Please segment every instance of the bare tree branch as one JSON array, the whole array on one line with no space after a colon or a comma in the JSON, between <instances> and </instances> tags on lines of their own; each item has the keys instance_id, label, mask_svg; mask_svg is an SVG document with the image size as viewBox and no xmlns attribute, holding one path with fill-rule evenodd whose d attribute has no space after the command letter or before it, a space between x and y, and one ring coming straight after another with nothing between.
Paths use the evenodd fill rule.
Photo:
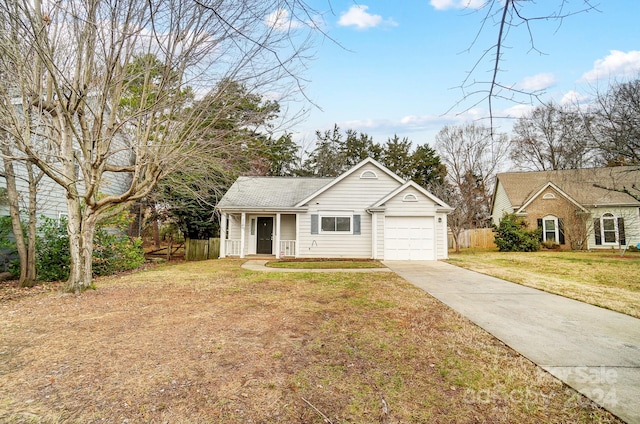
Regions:
<instances>
[{"instance_id":1,"label":"bare tree branch","mask_svg":"<svg viewBox=\"0 0 640 424\"><path fill-rule=\"evenodd\" d=\"M540 96L545 92L541 90L535 91L518 89L514 84L506 84L500 81L501 66L505 59L504 51L511 30L519 27L524 26L529 38L529 51L533 51L543 54L541 50L536 46L534 30L531 24L536 21L557 21L559 30L564 20L575 15L592 11L598 11L597 6L590 0L582 0L582 6L576 7L565 0L556 0L560 2L547 11L536 12L535 7L540 5L535 2L512 0L488 0L481 9L486 12L481 20L480 27L470 45L468 52L478 43L482 35L492 22L497 27L496 42L489 47L485 48L473 65L458 88L462 91L462 98L454 104L450 111L477 97L479 100L472 100L471 105L464 108L460 113L464 113L487 101L489 112L490 128L494 127L496 104L495 100L499 99L520 104L532 104L540 100ZM491 66L489 72L491 77L487 80L474 78L483 63L490 58ZM468 90L475 86L483 87L478 89Z\"/></svg>"}]
</instances>

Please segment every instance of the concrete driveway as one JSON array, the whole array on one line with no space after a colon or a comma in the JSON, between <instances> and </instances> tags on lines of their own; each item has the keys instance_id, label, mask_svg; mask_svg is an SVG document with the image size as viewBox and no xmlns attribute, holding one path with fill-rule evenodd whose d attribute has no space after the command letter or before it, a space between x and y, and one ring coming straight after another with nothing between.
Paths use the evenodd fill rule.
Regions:
<instances>
[{"instance_id":1,"label":"concrete driveway","mask_svg":"<svg viewBox=\"0 0 640 424\"><path fill-rule=\"evenodd\" d=\"M427 292L469 319L536 364L622 419L629 423L640 423L640 320L626 315L470 271L443 262L429 261L384 261L385 265L408 281Z\"/></svg>"}]
</instances>

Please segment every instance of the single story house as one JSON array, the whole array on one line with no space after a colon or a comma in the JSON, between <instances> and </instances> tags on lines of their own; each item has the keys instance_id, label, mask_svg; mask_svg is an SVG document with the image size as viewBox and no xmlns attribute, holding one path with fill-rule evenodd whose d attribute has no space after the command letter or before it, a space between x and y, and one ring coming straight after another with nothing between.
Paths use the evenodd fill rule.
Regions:
<instances>
[{"instance_id":1,"label":"single story house","mask_svg":"<svg viewBox=\"0 0 640 424\"><path fill-rule=\"evenodd\" d=\"M447 215L452 208L413 181L406 181L373 159L367 158L336 178L264 177L243 176L237 179L217 205L221 220L221 240L220 257L256 255L272 255L276 257L311 258L363 258L391 260L434 260L447 258Z\"/></svg>"},{"instance_id":2,"label":"single story house","mask_svg":"<svg viewBox=\"0 0 640 424\"><path fill-rule=\"evenodd\" d=\"M497 226L505 213L513 213L524 218L530 228L542 228L542 241L557 245L565 249L584 249L621 248L627 246L636 246L640 241L640 201L628 192L640 195L640 166L623 166L619 167L527 172L514 172L498 174L492 205L492 221Z\"/></svg>"}]
</instances>

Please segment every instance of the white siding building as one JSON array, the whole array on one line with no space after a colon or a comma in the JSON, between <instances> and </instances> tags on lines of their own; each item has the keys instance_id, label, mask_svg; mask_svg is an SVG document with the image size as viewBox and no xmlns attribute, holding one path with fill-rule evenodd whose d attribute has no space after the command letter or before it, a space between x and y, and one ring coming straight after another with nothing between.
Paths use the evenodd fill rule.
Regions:
<instances>
[{"instance_id":1,"label":"white siding building","mask_svg":"<svg viewBox=\"0 0 640 424\"><path fill-rule=\"evenodd\" d=\"M370 157L335 179L266 177L239 177L218 204L221 220L221 256L272 255L276 257L316 258L363 258L393 260L434 260L447 258L447 215L452 208L412 181L406 182Z\"/></svg>"}]
</instances>

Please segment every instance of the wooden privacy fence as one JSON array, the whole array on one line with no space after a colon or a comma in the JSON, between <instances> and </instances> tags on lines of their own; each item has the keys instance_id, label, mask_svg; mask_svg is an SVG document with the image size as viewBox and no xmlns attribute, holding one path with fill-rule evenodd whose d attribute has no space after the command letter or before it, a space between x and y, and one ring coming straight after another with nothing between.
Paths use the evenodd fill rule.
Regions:
<instances>
[{"instance_id":1,"label":"wooden privacy fence","mask_svg":"<svg viewBox=\"0 0 640 424\"><path fill-rule=\"evenodd\" d=\"M473 229L463 230L460 235L458 240L461 248L496 248L494 231L490 228L481 228L479 229ZM455 246L452 235L449 233L449 248L454 248Z\"/></svg>"},{"instance_id":2,"label":"wooden privacy fence","mask_svg":"<svg viewBox=\"0 0 640 424\"><path fill-rule=\"evenodd\" d=\"M211 238L207 240L199 240L187 238L185 242L185 259L188 261L192 261L212 259L218 259L220 252L220 238Z\"/></svg>"}]
</instances>

